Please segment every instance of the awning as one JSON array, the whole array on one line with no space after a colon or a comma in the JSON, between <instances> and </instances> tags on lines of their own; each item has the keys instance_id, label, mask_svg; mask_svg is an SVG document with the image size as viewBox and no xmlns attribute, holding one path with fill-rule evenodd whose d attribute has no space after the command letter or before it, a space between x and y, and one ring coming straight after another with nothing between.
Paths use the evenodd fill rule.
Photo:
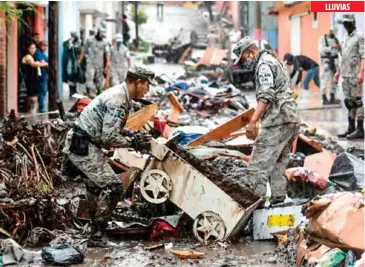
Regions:
<instances>
[{"instance_id":1,"label":"awning","mask_svg":"<svg viewBox=\"0 0 365 267\"><path fill-rule=\"evenodd\" d=\"M49 2L50 1L27 1L25 2L30 3L36 5L45 7L48 6Z\"/></svg>"}]
</instances>

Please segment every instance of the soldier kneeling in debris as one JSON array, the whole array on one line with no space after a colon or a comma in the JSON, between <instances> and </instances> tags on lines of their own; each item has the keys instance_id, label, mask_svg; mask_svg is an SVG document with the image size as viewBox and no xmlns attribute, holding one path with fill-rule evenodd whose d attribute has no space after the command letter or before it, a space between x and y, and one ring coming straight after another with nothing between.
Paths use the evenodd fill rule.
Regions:
<instances>
[{"instance_id":1,"label":"soldier kneeling in debris","mask_svg":"<svg viewBox=\"0 0 365 267\"><path fill-rule=\"evenodd\" d=\"M292 142L298 130L298 114L297 105L293 97L293 89L291 88L289 76L284 66L279 60L271 51L265 50L260 51L252 38L247 36L239 41L236 45L233 51L237 57L235 64L240 63L243 68L253 65L256 88L257 107L246 129L246 134L249 139L256 140L249 164L248 172L251 189L256 196L263 197L266 193L266 185L269 179L272 192L272 196L278 198L285 197L286 193L284 173L288 163L288 159ZM258 131L258 121L261 124L260 131Z\"/></svg>"},{"instance_id":2,"label":"soldier kneeling in debris","mask_svg":"<svg viewBox=\"0 0 365 267\"><path fill-rule=\"evenodd\" d=\"M108 242L105 236L105 232L113 211L135 176L139 174L137 170L131 171L126 175L120 175L115 173L104 157L103 149L109 150L112 148L131 147L137 150L142 151L148 150L150 145L150 136L146 134L134 132L123 129L126 123L129 112L132 106L132 99L140 99L149 89L149 84L154 82L154 73L142 67L133 66L128 72L125 82L109 89L101 94L91 101L89 105L84 109L76 121L74 127L68 133L65 143L64 152L75 166L87 177L84 180L86 186L89 211L93 226L93 231L88 243L89 246L106 246Z\"/></svg>"}]
</instances>

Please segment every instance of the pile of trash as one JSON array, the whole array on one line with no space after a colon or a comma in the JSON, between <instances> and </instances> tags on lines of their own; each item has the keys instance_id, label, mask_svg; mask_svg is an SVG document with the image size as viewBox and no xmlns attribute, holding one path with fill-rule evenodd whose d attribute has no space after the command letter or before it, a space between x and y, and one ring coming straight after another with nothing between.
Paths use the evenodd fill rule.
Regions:
<instances>
[{"instance_id":1,"label":"pile of trash","mask_svg":"<svg viewBox=\"0 0 365 267\"><path fill-rule=\"evenodd\" d=\"M296 136L283 181L288 183L286 199L271 199L269 188L264 202L250 191L251 181L247 180L248 165L254 142L246 137L244 130L255 110L248 107L247 101L241 91L220 81L212 83L205 77L200 77L189 83L175 82L160 90L153 91L134 113L129 116L126 127L130 129L150 132L153 136L150 152L142 154L126 149L115 149L107 159L119 173L125 172L130 168L142 169L141 175L128 191L126 198L118 204L106 233L113 237L136 238L150 240L193 238L206 245L232 239L240 235L246 226L250 228L246 232L256 240L270 239L280 237L279 245L275 253L275 258L286 261L282 266L307 266L331 261L351 264L363 259L364 244L354 237L363 235L364 224L359 216L363 212L364 152L358 149L343 150L335 139L320 129L303 124L300 133ZM66 250L74 262L83 262L84 256L69 239L74 240L76 235L86 236L89 232L90 217L87 210L85 189L77 173L65 168L62 151L66 134L73 125L75 116L60 118L30 125L13 114L0 120L0 207L1 235L12 239L11 246L16 242L29 246L53 244L42 250L43 262L62 264L62 255ZM15 256L20 263L22 257ZM344 214L337 217L330 214Z\"/></svg>"}]
</instances>

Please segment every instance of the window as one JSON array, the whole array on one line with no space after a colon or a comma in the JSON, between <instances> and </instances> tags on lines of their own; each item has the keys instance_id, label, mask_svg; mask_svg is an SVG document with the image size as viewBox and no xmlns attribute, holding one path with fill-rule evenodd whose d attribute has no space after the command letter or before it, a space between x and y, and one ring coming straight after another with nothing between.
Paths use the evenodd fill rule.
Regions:
<instances>
[{"instance_id":1,"label":"window","mask_svg":"<svg viewBox=\"0 0 365 267\"><path fill-rule=\"evenodd\" d=\"M317 12L313 12L312 15L313 16L312 19L312 27L314 28L318 28L318 14Z\"/></svg>"}]
</instances>

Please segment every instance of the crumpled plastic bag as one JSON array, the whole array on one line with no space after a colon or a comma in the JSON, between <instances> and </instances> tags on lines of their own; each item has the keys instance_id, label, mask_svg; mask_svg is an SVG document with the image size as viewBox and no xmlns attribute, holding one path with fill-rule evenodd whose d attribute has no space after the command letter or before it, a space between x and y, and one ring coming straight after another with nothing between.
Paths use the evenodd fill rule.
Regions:
<instances>
[{"instance_id":1,"label":"crumpled plastic bag","mask_svg":"<svg viewBox=\"0 0 365 267\"><path fill-rule=\"evenodd\" d=\"M55 264L62 265L66 266L74 264L79 264L83 263L84 258L84 254L81 251L74 247L70 245L66 244L60 244L62 245L57 245L43 248L41 256L44 261L49 264Z\"/></svg>"},{"instance_id":2,"label":"crumpled plastic bag","mask_svg":"<svg viewBox=\"0 0 365 267\"><path fill-rule=\"evenodd\" d=\"M364 161L349 153L343 153L338 155L332 166L331 171L329 178L340 187L347 191L361 191L364 187Z\"/></svg>"},{"instance_id":3,"label":"crumpled plastic bag","mask_svg":"<svg viewBox=\"0 0 365 267\"><path fill-rule=\"evenodd\" d=\"M297 167L295 168L290 168L285 171L285 175L289 182L296 183L304 183L302 182L308 183L316 189L319 190L323 190L331 186L337 185L336 184L330 181L325 177L314 172L306 168L302 167Z\"/></svg>"}]
</instances>

